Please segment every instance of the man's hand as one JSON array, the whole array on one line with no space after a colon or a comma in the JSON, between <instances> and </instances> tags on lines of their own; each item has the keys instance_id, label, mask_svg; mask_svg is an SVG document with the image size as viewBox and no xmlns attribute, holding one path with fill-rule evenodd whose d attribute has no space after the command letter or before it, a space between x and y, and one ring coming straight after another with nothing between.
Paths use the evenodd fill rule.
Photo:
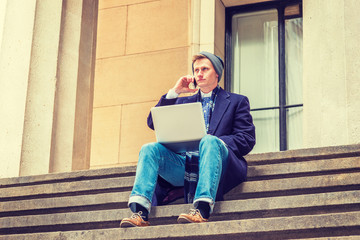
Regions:
<instances>
[{"instance_id":1,"label":"man's hand","mask_svg":"<svg viewBox=\"0 0 360 240\"><path fill-rule=\"evenodd\" d=\"M193 89L189 88L189 85L194 82L194 77L189 75L188 75L180 78L176 83L173 89L177 94L186 93L193 93L197 91L197 89Z\"/></svg>"}]
</instances>

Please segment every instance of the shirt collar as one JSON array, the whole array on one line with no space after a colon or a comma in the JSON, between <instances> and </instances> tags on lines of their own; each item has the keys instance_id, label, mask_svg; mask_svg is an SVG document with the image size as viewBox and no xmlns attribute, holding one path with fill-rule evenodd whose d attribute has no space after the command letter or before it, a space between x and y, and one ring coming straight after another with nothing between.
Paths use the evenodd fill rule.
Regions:
<instances>
[{"instance_id":1,"label":"shirt collar","mask_svg":"<svg viewBox=\"0 0 360 240\"><path fill-rule=\"evenodd\" d=\"M212 92L214 91L210 91L209 93L204 93L201 91L200 90L201 96L201 98L207 97L211 97L212 96Z\"/></svg>"}]
</instances>

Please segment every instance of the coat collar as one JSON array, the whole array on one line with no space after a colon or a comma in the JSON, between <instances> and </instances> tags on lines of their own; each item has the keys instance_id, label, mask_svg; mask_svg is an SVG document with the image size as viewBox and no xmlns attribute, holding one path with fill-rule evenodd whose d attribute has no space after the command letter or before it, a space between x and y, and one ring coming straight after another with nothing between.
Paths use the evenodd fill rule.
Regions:
<instances>
[{"instance_id":1,"label":"coat collar","mask_svg":"<svg viewBox=\"0 0 360 240\"><path fill-rule=\"evenodd\" d=\"M212 114L211 118L208 132L209 134L213 134L215 133L222 118L224 114L228 108L230 103L229 97L230 97L229 93L224 90L220 87L217 94L214 111ZM193 95L188 97L188 101L191 102L196 102L199 98L199 93Z\"/></svg>"}]
</instances>

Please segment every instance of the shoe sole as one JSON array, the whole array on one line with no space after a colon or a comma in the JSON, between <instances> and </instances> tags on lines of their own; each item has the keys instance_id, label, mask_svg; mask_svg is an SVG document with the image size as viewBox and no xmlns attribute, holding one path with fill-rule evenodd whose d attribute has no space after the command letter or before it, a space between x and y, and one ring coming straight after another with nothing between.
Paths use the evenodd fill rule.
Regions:
<instances>
[{"instance_id":1,"label":"shoe sole","mask_svg":"<svg viewBox=\"0 0 360 240\"><path fill-rule=\"evenodd\" d=\"M132 223L133 222L129 222L125 221L126 222L121 222L120 225L121 228L136 227L137 227L137 225Z\"/></svg>"},{"instance_id":2,"label":"shoe sole","mask_svg":"<svg viewBox=\"0 0 360 240\"><path fill-rule=\"evenodd\" d=\"M129 221L125 221L120 223L120 228L136 227L146 227L150 225L140 225L140 226L133 223Z\"/></svg>"},{"instance_id":3,"label":"shoe sole","mask_svg":"<svg viewBox=\"0 0 360 240\"><path fill-rule=\"evenodd\" d=\"M204 220L206 221L196 222L198 221L193 221L190 219L184 216L179 216L177 220L177 222L181 224L192 223L205 223L209 221Z\"/></svg>"},{"instance_id":4,"label":"shoe sole","mask_svg":"<svg viewBox=\"0 0 360 240\"><path fill-rule=\"evenodd\" d=\"M177 222L181 224L191 223L195 223L189 219L185 217L180 216L179 218L178 216Z\"/></svg>"}]
</instances>

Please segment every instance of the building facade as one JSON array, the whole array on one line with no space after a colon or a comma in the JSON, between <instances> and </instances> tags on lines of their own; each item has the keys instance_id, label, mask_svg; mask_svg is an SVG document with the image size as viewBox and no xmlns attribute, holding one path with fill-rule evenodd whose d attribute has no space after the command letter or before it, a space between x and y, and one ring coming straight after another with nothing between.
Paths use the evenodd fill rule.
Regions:
<instances>
[{"instance_id":1,"label":"building facade","mask_svg":"<svg viewBox=\"0 0 360 240\"><path fill-rule=\"evenodd\" d=\"M0 178L129 165L136 164L139 150L143 144L155 140L154 133L147 128L146 120L150 107L154 106L161 95L166 93L182 75L191 74L191 55L203 50L213 52L226 60L225 75L219 84L226 89L249 96L257 129L258 148L253 152L262 152L360 143L360 48L358 44L360 37L360 21L356 14L360 9L360 2L356 0L283 0L279 1L249 0L113 0L51 1L29 0L25 4L20 0L5 0L0 3L0 156L1 165Z\"/></svg>"}]
</instances>

